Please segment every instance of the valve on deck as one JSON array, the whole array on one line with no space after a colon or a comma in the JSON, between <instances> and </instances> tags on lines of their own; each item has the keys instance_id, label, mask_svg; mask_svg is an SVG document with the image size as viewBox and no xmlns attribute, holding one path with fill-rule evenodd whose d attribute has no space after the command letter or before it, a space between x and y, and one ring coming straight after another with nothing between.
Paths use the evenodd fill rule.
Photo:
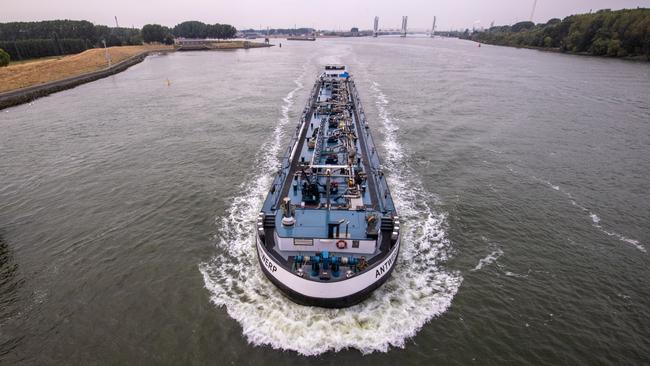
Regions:
<instances>
[{"instance_id":1,"label":"valve on deck","mask_svg":"<svg viewBox=\"0 0 650 366\"><path fill-rule=\"evenodd\" d=\"M282 224L285 226L293 226L295 223L295 218L293 217L294 211L293 213L294 209L291 204L291 200L288 196L283 199L282 208L283 213Z\"/></svg>"}]
</instances>

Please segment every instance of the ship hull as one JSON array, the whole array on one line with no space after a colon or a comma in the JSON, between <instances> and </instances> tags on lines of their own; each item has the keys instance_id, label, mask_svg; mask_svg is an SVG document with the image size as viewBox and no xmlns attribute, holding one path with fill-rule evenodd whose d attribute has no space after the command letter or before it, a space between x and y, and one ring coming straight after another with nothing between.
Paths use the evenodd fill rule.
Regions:
<instances>
[{"instance_id":1,"label":"ship hull","mask_svg":"<svg viewBox=\"0 0 650 366\"><path fill-rule=\"evenodd\" d=\"M339 281L326 283L313 281L302 278L286 270L284 266L275 261L265 248L260 238L256 235L256 246L258 253L258 259L263 273L282 293L292 301L305 306L314 306L326 308L343 308L355 305L366 299L389 278L397 262L400 244L399 238L387 257L369 268L360 275Z\"/></svg>"},{"instance_id":2,"label":"ship hull","mask_svg":"<svg viewBox=\"0 0 650 366\"><path fill-rule=\"evenodd\" d=\"M396 264L400 243L400 223L355 85L344 65L326 65L324 72L317 77L309 99L282 160L282 166L273 181L256 221L256 248L259 262L264 274L286 297L299 304L331 308L340 308L355 305L368 297L389 278Z\"/></svg>"}]
</instances>

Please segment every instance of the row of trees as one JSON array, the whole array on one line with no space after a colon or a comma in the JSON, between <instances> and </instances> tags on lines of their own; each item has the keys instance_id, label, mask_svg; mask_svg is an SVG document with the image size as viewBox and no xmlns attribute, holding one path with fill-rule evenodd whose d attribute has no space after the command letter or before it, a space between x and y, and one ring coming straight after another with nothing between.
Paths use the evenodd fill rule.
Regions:
<instances>
[{"instance_id":1,"label":"row of trees","mask_svg":"<svg viewBox=\"0 0 650 366\"><path fill-rule=\"evenodd\" d=\"M510 26L496 26L484 31L467 34L463 37L485 43L500 45L523 47L536 47L557 49L563 52L583 53L613 57L644 56L650 61L650 9L637 8L612 11L608 9L588 14L573 15L562 19L552 19L543 24L535 24L531 22L520 22Z\"/></svg>"},{"instance_id":2,"label":"row of trees","mask_svg":"<svg viewBox=\"0 0 650 366\"><path fill-rule=\"evenodd\" d=\"M186 21L176 25L173 29L157 24L147 24L142 29L142 35L144 42L156 42L172 44L175 36L185 38L205 38L222 39L233 38L237 32L236 28L227 24L207 24L197 21Z\"/></svg>"},{"instance_id":3,"label":"row of trees","mask_svg":"<svg viewBox=\"0 0 650 366\"><path fill-rule=\"evenodd\" d=\"M109 27L102 25L95 26L96 37L95 46L103 46L103 41L105 41L107 46L141 45L143 41L140 29L135 28L113 27Z\"/></svg>"},{"instance_id":4,"label":"row of trees","mask_svg":"<svg viewBox=\"0 0 650 366\"><path fill-rule=\"evenodd\" d=\"M148 24L142 27L142 37L144 42L148 43L159 42L159 43L172 44L174 43L174 38L171 29L165 26L157 24Z\"/></svg>"},{"instance_id":5,"label":"row of trees","mask_svg":"<svg viewBox=\"0 0 650 366\"><path fill-rule=\"evenodd\" d=\"M33 39L8 42L0 41L0 49L4 49L10 55L11 59L18 60L45 57L59 55L72 54L82 52L92 46L82 39Z\"/></svg>"},{"instance_id":6,"label":"row of trees","mask_svg":"<svg viewBox=\"0 0 650 366\"><path fill-rule=\"evenodd\" d=\"M172 34L177 37L190 38L207 38L222 39L233 38L237 32L236 28L228 24L206 24L199 21L185 21L175 26L172 30Z\"/></svg>"},{"instance_id":7,"label":"row of trees","mask_svg":"<svg viewBox=\"0 0 650 366\"><path fill-rule=\"evenodd\" d=\"M222 39L234 37L237 31L233 26L226 24L206 24L196 21L189 21L178 24L172 29L156 24L145 25L141 30L137 28L120 28L101 25L95 25L87 21L61 20L51 20L53 21L0 23L0 48L4 49L14 60L62 55L76 53L95 47L103 47L104 43L108 46L139 45L145 42L158 42L173 45L174 37L197 38L213 38Z\"/></svg>"},{"instance_id":8,"label":"row of trees","mask_svg":"<svg viewBox=\"0 0 650 366\"><path fill-rule=\"evenodd\" d=\"M0 46L9 54L11 58L16 60L78 53L90 48L103 46L104 41L109 46L135 45L143 43L139 28L113 28L102 25L95 25L87 21L61 20L51 20L53 21L0 23Z\"/></svg>"},{"instance_id":9,"label":"row of trees","mask_svg":"<svg viewBox=\"0 0 650 366\"><path fill-rule=\"evenodd\" d=\"M113 28L102 25L95 25L87 21L61 20L51 20L53 21L0 23L0 41L16 41L42 39L81 39L92 45L100 45L104 39L108 44L113 45L138 44L142 42L140 35L140 30L135 28Z\"/></svg>"},{"instance_id":10,"label":"row of trees","mask_svg":"<svg viewBox=\"0 0 650 366\"><path fill-rule=\"evenodd\" d=\"M45 39L52 38L54 33L61 38L72 38L87 39L93 41L97 41L96 26L90 22L86 21L60 20L53 20L49 21L29 22L20 22L0 23L0 40L5 41L9 41L33 39Z\"/></svg>"}]
</instances>

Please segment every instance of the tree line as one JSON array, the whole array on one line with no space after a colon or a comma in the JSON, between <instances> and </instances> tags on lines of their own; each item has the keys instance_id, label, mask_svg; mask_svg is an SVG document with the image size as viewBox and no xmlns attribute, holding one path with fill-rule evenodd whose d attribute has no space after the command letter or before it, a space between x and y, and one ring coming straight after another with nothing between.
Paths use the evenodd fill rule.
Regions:
<instances>
[{"instance_id":1,"label":"tree line","mask_svg":"<svg viewBox=\"0 0 650 366\"><path fill-rule=\"evenodd\" d=\"M54 39L32 39L13 41L0 41L0 50L5 50L12 60L19 60L60 55L71 54L83 52L92 46L83 39L62 39L56 38Z\"/></svg>"},{"instance_id":2,"label":"tree line","mask_svg":"<svg viewBox=\"0 0 650 366\"><path fill-rule=\"evenodd\" d=\"M95 25L87 21L61 20L51 20L53 21L0 23L0 41L6 41L4 42L42 39L80 39L92 45L98 46L104 39L108 45L115 45L138 44L142 42L140 35L140 30L136 28L110 27L102 25Z\"/></svg>"},{"instance_id":3,"label":"tree line","mask_svg":"<svg viewBox=\"0 0 650 366\"><path fill-rule=\"evenodd\" d=\"M612 11L607 9L587 14L572 15L561 20L556 18L550 20L546 23L520 22L510 26L497 26L470 34L467 32L460 37L484 43L509 46L554 49L564 52L579 53L602 56L619 57L643 57L650 61L650 9L642 8Z\"/></svg>"},{"instance_id":4,"label":"tree line","mask_svg":"<svg viewBox=\"0 0 650 366\"><path fill-rule=\"evenodd\" d=\"M4 49L12 59L17 60L71 54L81 52L90 48L103 46L104 42L109 46L135 45L142 44L142 38L139 29L135 28L110 27L102 25L95 25L87 21L63 20L51 20L53 21L0 23L0 49Z\"/></svg>"},{"instance_id":5,"label":"tree line","mask_svg":"<svg viewBox=\"0 0 650 366\"><path fill-rule=\"evenodd\" d=\"M198 21L185 21L171 28L157 24L148 24L143 27L142 31L142 35L145 42L159 42L164 43L173 42L174 37L189 38L196 38L203 39L207 38L218 39L226 39L235 37L237 32L236 28L228 24L208 24Z\"/></svg>"},{"instance_id":6,"label":"tree line","mask_svg":"<svg viewBox=\"0 0 650 366\"><path fill-rule=\"evenodd\" d=\"M235 37L237 32L236 28L228 24L207 24L197 21L186 21L175 26L172 31L175 37L192 38L203 38L226 39Z\"/></svg>"},{"instance_id":7,"label":"tree line","mask_svg":"<svg viewBox=\"0 0 650 366\"><path fill-rule=\"evenodd\" d=\"M136 28L110 27L103 25L95 25L89 21L63 20L50 20L52 21L0 23L0 47L14 60L18 60L78 53L90 48L108 46L139 45L143 43L157 42L169 44L173 44L174 37L195 38L215 38L220 39L233 38L237 31L234 27L228 24L206 24L196 21L189 21L183 22L171 28L156 24L147 24L142 29Z\"/></svg>"}]
</instances>

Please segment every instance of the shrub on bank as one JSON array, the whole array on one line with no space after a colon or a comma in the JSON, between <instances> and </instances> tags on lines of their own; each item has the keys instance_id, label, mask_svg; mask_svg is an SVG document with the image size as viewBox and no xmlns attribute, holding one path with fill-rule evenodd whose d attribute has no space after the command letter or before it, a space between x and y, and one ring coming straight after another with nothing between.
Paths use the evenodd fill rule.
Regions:
<instances>
[{"instance_id":1,"label":"shrub on bank","mask_svg":"<svg viewBox=\"0 0 650 366\"><path fill-rule=\"evenodd\" d=\"M0 67L3 67L8 65L10 61L10 57L9 54L2 49L0 49Z\"/></svg>"}]
</instances>

